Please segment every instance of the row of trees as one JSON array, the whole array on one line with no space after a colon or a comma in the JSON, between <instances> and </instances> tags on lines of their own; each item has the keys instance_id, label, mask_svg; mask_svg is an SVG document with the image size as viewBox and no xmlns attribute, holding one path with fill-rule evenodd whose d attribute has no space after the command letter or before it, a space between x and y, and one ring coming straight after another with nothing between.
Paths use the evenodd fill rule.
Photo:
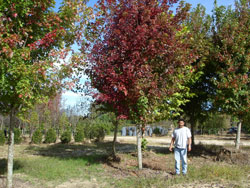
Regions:
<instances>
[{"instance_id":1,"label":"row of trees","mask_svg":"<svg viewBox=\"0 0 250 188\"><path fill-rule=\"evenodd\" d=\"M193 11L189 12L190 5L181 2L174 13L171 8L178 0L121 0L117 1L107 0L100 0L97 6L96 18L91 24L86 37L90 42L83 44L85 51L87 47L89 53L88 58L90 62L86 72L90 78L92 86L98 90L94 98L108 110L116 114L117 122L113 125L117 127L118 119L130 119L138 124L138 144L138 167L142 169L141 148L141 130L148 123L182 115L189 117L193 135L195 126L200 119L206 117L206 113L212 110L225 113L235 117L239 121L236 147L239 148L239 140L242 120L249 114L250 105L249 96L250 85L249 70L250 65L249 50L249 25L250 2L246 0L235 1L235 8L220 6L215 3L212 16L206 14L204 6L199 5ZM116 138L115 133L114 142Z\"/></svg>"},{"instance_id":2,"label":"row of trees","mask_svg":"<svg viewBox=\"0 0 250 188\"><path fill-rule=\"evenodd\" d=\"M212 110L227 113L236 117L241 123L249 114L250 103L249 98L249 30L249 0L236 1L234 9L216 6L216 0L213 16L206 15L204 7L199 6L193 11L189 13L190 5L181 2L174 13L171 9L178 0L99 0L95 11L91 8L86 6L86 1L64 0L56 13L52 8L55 2L47 0L27 1L12 0L8 1L0 0L0 86L0 113L10 117L9 138L7 187L12 187L14 128L13 116L17 116L24 119L31 108L57 94L63 88L71 89L76 81L85 73L90 77L92 87L98 91L93 95L103 110L113 113L115 117L113 122L115 131L113 151L115 157L115 143L119 122L123 119L130 119L138 125L138 167L142 169L141 150L141 129L148 123L179 116L184 112L190 119L192 130L203 113L207 110ZM76 41L81 47L81 53L76 53L69 47ZM68 54L72 54L70 60L66 58Z\"/></svg>"}]
</instances>

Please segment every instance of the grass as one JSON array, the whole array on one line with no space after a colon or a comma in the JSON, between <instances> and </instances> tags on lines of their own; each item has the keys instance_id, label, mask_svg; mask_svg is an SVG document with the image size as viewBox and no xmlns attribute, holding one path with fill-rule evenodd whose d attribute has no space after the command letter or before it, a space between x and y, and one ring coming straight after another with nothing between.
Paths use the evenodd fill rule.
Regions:
<instances>
[{"instance_id":1,"label":"grass","mask_svg":"<svg viewBox=\"0 0 250 188\"><path fill-rule=\"evenodd\" d=\"M23 146L17 146L15 149L14 174L22 174L26 181L33 182L34 186L38 181L42 185L50 187L54 187L62 183L73 179L88 180L95 177L101 185L104 181L106 187L113 187L128 188L132 187L136 188L157 187L166 187L178 184L185 184L198 182L202 182L206 183L211 182L229 182L232 188L236 187L240 188L243 181L247 181L250 169L249 165L242 166L232 165L221 162L205 162L198 165L194 157L188 168L188 177L180 176L173 178L168 178L160 175L152 177L134 176L118 177L111 173L104 170L102 163L106 154L101 152L97 153L93 152L107 148L108 145L103 144L95 145L57 145ZM0 175L6 174L6 166L7 162L5 158L0 159ZM74 155L74 151L89 151L89 153L84 153L82 156ZM158 156L166 155L166 157L173 158L173 154L169 153L164 154L159 150ZM123 154L127 160L135 158L128 154ZM134 166L128 167L128 169L136 170ZM206 146L206 149L216 150L216 149ZM6 149L2 145L1 149ZM0 150L5 152L8 150Z\"/></svg>"},{"instance_id":2,"label":"grass","mask_svg":"<svg viewBox=\"0 0 250 188\"><path fill-rule=\"evenodd\" d=\"M205 165L200 168L199 168L192 166L189 167L189 171L188 176L178 176L174 178L165 178L159 177L147 178L141 177L143 178L132 177L126 178L112 183L116 186L114 187L127 188L132 187L136 188L157 187L163 187L172 186L178 184L185 184L199 182L199 183L204 182L204 183L215 182L226 182L230 181L234 188L235 187L241 187L240 182L245 178L249 171L249 167L229 166L220 165L216 165L208 166L210 165Z\"/></svg>"},{"instance_id":3,"label":"grass","mask_svg":"<svg viewBox=\"0 0 250 188\"><path fill-rule=\"evenodd\" d=\"M31 177L41 179L41 180L52 181L56 180L61 182L65 180L65 179L69 179L76 178L80 176L86 175L86 166L89 172L101 171L101 167L100 164L95 164L90 162L95 160L96 156L87 156L89 157L70 159L61 159L53 157L42 157L32 158L27 160L27 158L22 158L18 159L18 160L22 167L15 171L17 173L23 173Z\"/></svg>"}]
</instances>

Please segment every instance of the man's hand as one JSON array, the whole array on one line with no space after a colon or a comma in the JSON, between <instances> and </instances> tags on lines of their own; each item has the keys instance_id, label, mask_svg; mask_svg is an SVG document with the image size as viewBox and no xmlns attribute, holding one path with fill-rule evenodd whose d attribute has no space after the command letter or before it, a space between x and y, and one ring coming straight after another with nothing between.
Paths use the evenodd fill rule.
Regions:
<instances>
[{"instance_id":1,"label":"man's hand","mask_svg":"<svg viewBox=\"0 0 250 188\"><path fill-rule=\"evenodd\" d=\"M171 145L169 148L169 151L173 152L171 151L173 151L173 147Z\"/></svg>"},{"instance_id":2,"label":"man's hand","mask_svg":"<svg viewBox=\"0 0 250 188\"><path fill-rule=\"evenodd\" d=\"M188 145L188 151L191 151L191 145Z\"/></svg>"}]
</instances>

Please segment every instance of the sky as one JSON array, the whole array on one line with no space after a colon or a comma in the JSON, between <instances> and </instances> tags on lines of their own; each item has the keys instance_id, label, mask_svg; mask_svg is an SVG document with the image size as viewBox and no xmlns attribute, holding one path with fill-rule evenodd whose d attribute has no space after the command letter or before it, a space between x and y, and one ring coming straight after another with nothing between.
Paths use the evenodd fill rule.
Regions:
<instances>
[{"instance_id":1,"label":"sky","mask_svg":"<svg viewBox=\"0 0 250 188\"><path fill-rule=\"evenodd\" d=\"M79 94L74 93L70 91L67 91L63 93L63 96L64 106L74 106L80 103L82 102L80 101L86 101L86 103L89 103L89 98L82 96ZM201 4L205 7L208 14L212 14L213 4L214 4L214 0L185 0L185 2L189 3L193 6L191 7L194 8L198 5L196 4ZM234 0L217 0L218 7L219 6L223 5L225 6L229 6L234 4ZM86 5L92 6L98 1L96 0L89 0L88 4ZM59 7L62 0L56 0L56 3L55 10L58 10L58 6Z\"/></svg>"}]
</instances>

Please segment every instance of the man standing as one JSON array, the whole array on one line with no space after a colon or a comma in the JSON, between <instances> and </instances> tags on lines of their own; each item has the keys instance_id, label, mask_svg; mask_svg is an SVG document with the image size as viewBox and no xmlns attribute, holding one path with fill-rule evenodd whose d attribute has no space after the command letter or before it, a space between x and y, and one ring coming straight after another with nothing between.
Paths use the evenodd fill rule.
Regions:
<instances>
[{"instance_id":1,"label":"man standing","mask_svg":"<svg viewBox=\"0 0 250 188\"><path fill-rule=\"evenodd\" d=\"M173 131L172 138L169 150L172 151L173 147L173 145L175 146L174 150L175 160L175 165L176 175L179 175L180 173L180 161L182 161L182 171L183 175L186 175L187 171L187 151L191 151L191 133L189 128L185 127L185 123L184 119L179 119L178 123L179 127Z\"/></svg>"}]
</instances>

